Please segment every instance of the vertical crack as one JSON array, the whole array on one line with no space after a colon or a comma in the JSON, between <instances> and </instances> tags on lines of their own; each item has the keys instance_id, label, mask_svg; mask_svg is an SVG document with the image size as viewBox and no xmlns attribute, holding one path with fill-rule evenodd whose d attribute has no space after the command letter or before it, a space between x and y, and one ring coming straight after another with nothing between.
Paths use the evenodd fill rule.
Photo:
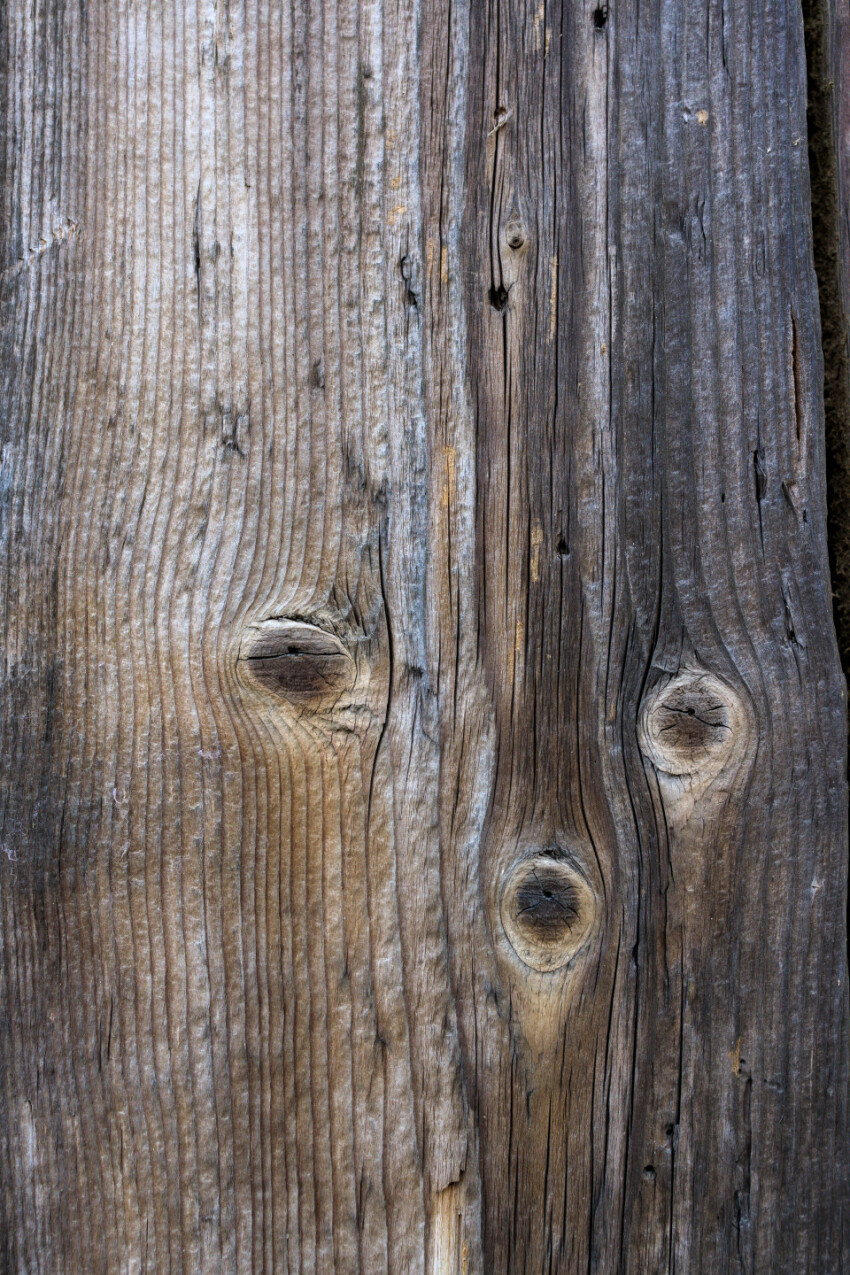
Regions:
<instances>
[{"instance_id":1,"label":"vertical crack","mask_svg":"<svg viewBox=\"0 0 850 1275\"><path fill-rule=\"evenodd\" d=\"M802 0L807 68L807 114L814 262L818 285L823 350L827 493L827 529L833 589L833 609L844 674L850 676L850 372L847 347L847 324L841 274L839 177L836 149L832 47L831 0Z\"/></svg>"},{"instance_id":2,"label":"vertical crack","mask_svg":"<svg viewBox=\"0 0 850 1275\"><path fill-rule=\"evenodd\" d=\"M818 284L824 371L825 444L827 496L827 535L833 595L833 611L841 661L846 676L850 679L850 372L847 343L847 310L850 303L850 235L845 246L849 260L842 263L840 173L836 146L838 113L835 100L836 87L832 77L838 63L832 46L835 32L833 0L802 0L807 76L807 117L814 265ZM848 951L850 955L850 896L847 900ZM848 276L842 281L842 265ZM843 192L844 198L850 198L849 190Z\"/></svg>"}]
</instances>

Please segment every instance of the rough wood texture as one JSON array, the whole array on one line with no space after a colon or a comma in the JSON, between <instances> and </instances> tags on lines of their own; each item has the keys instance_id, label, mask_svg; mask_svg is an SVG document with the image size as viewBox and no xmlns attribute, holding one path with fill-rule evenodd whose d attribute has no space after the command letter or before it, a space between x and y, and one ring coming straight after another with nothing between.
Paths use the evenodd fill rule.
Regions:
<instances>
[{"instance_id":1,"label":"rough wood texture","mask_svg":"<svg viewBox=\"0 0 850 1275\"><path fill-rule=\"evenodd\" d=\"M250 3L8 0L2 11L0 544L3 552L0 841L0 1272L345 1272L452 1275L842 1272L849 1252L845 693L832 626L825 532L822 369L810 222L802 16L793 1L621 0L607 7L548 0L254 0Z\"/></svg>"},{"instance_id":2,"label":"rough wood texture","mask_svg":"<svg viewBox=\"0 0 850 1275\"><path fill-rule=\"evenodd\" d=\"M818 283L824 364L824 391L828 510L827 523L837 637L845 674L850 675L850 364L847 329L850 324L850 76L850 3L846 0L803 0L808 76L808 120L814 259Z\"/></svg>"}]
</instances>

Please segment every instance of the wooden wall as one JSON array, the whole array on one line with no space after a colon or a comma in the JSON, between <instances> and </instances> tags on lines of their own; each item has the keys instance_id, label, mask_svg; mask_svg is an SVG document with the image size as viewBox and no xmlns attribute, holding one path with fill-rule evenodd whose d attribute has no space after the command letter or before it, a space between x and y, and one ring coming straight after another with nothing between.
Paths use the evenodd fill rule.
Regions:
<instances>
[{"instance_id":1,"label":"wooden wall","mask_svg":"<svg viewBox=\"0 0 850 1275\"><path fill-rule=\"evenodd\" d=\"M0 12L0 1193L0 1271L497 1275L712 1275L723 1272L837 1275L849 1253L846 692L833 627L827 544L822 350L810 207L803 16L795 0L285 0L8 0Z\"/></svg>"}]
</instances>

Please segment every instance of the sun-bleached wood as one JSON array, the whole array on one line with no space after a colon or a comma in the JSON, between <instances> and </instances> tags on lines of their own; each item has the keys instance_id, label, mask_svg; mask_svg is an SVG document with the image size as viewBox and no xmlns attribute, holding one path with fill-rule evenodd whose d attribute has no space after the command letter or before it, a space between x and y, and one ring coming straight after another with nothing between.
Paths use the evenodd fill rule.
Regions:
<instances>
[{"instance_id":1,"label":"sun-bleached wood","mask_svg":"<svg viewBox=\"0 0 850 1275\"><path fill-rule=\"evenodd\" d=\"M0 1271L468 1275L754 1271L834 1275L849 1247L845 695L832 626L825 534L821 352L808 194L803 26L797 4L625 0L605 6L518 0L40 1L8 0L0 16L0 320L0 531L3 652L0 731Z\"/></svg>"}]
</instances>

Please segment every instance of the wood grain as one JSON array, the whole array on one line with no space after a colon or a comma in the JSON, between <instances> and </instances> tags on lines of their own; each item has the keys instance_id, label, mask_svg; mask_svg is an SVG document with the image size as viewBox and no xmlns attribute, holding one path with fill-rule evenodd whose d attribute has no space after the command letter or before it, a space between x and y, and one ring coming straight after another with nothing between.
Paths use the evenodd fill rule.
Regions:
<instances>
[{"instance_id":1,"label":"wood grain","mask_svg":"<svg viewBox=\"0 0 850 1275\"><path fill-rule=\"evenodd\" d=\"M850 519L847 514L850 491L850 355L848 348L848 325L850 313L850 217L847 210L850 187L850 91L847 74L848 42L850 38L850 8L846 0L806 0L803 7L807 61L808 125L814 260L818 283L824 366L824 393L827 482L827 526L833 589L833 600L839 651L846 675L850 669Z\"/></svg>"},{"instance_id":2,"label":"wood grain","mask_svg":"<svg viewBox=\"0 0 850 1275\"><path fill-rule=\"evenodd\" d=\"M348 1272L445 1275L734 1271L836 1275L849 1253L845 691L832 624L826 540L822 358L809 203L803 22L797 5L653 0L604 6L530 0L187 0L186 4L9 0L0 16L0 308L0 527L3 654L0 726L0 1272Z\"/></svg>"}]
</instances>

